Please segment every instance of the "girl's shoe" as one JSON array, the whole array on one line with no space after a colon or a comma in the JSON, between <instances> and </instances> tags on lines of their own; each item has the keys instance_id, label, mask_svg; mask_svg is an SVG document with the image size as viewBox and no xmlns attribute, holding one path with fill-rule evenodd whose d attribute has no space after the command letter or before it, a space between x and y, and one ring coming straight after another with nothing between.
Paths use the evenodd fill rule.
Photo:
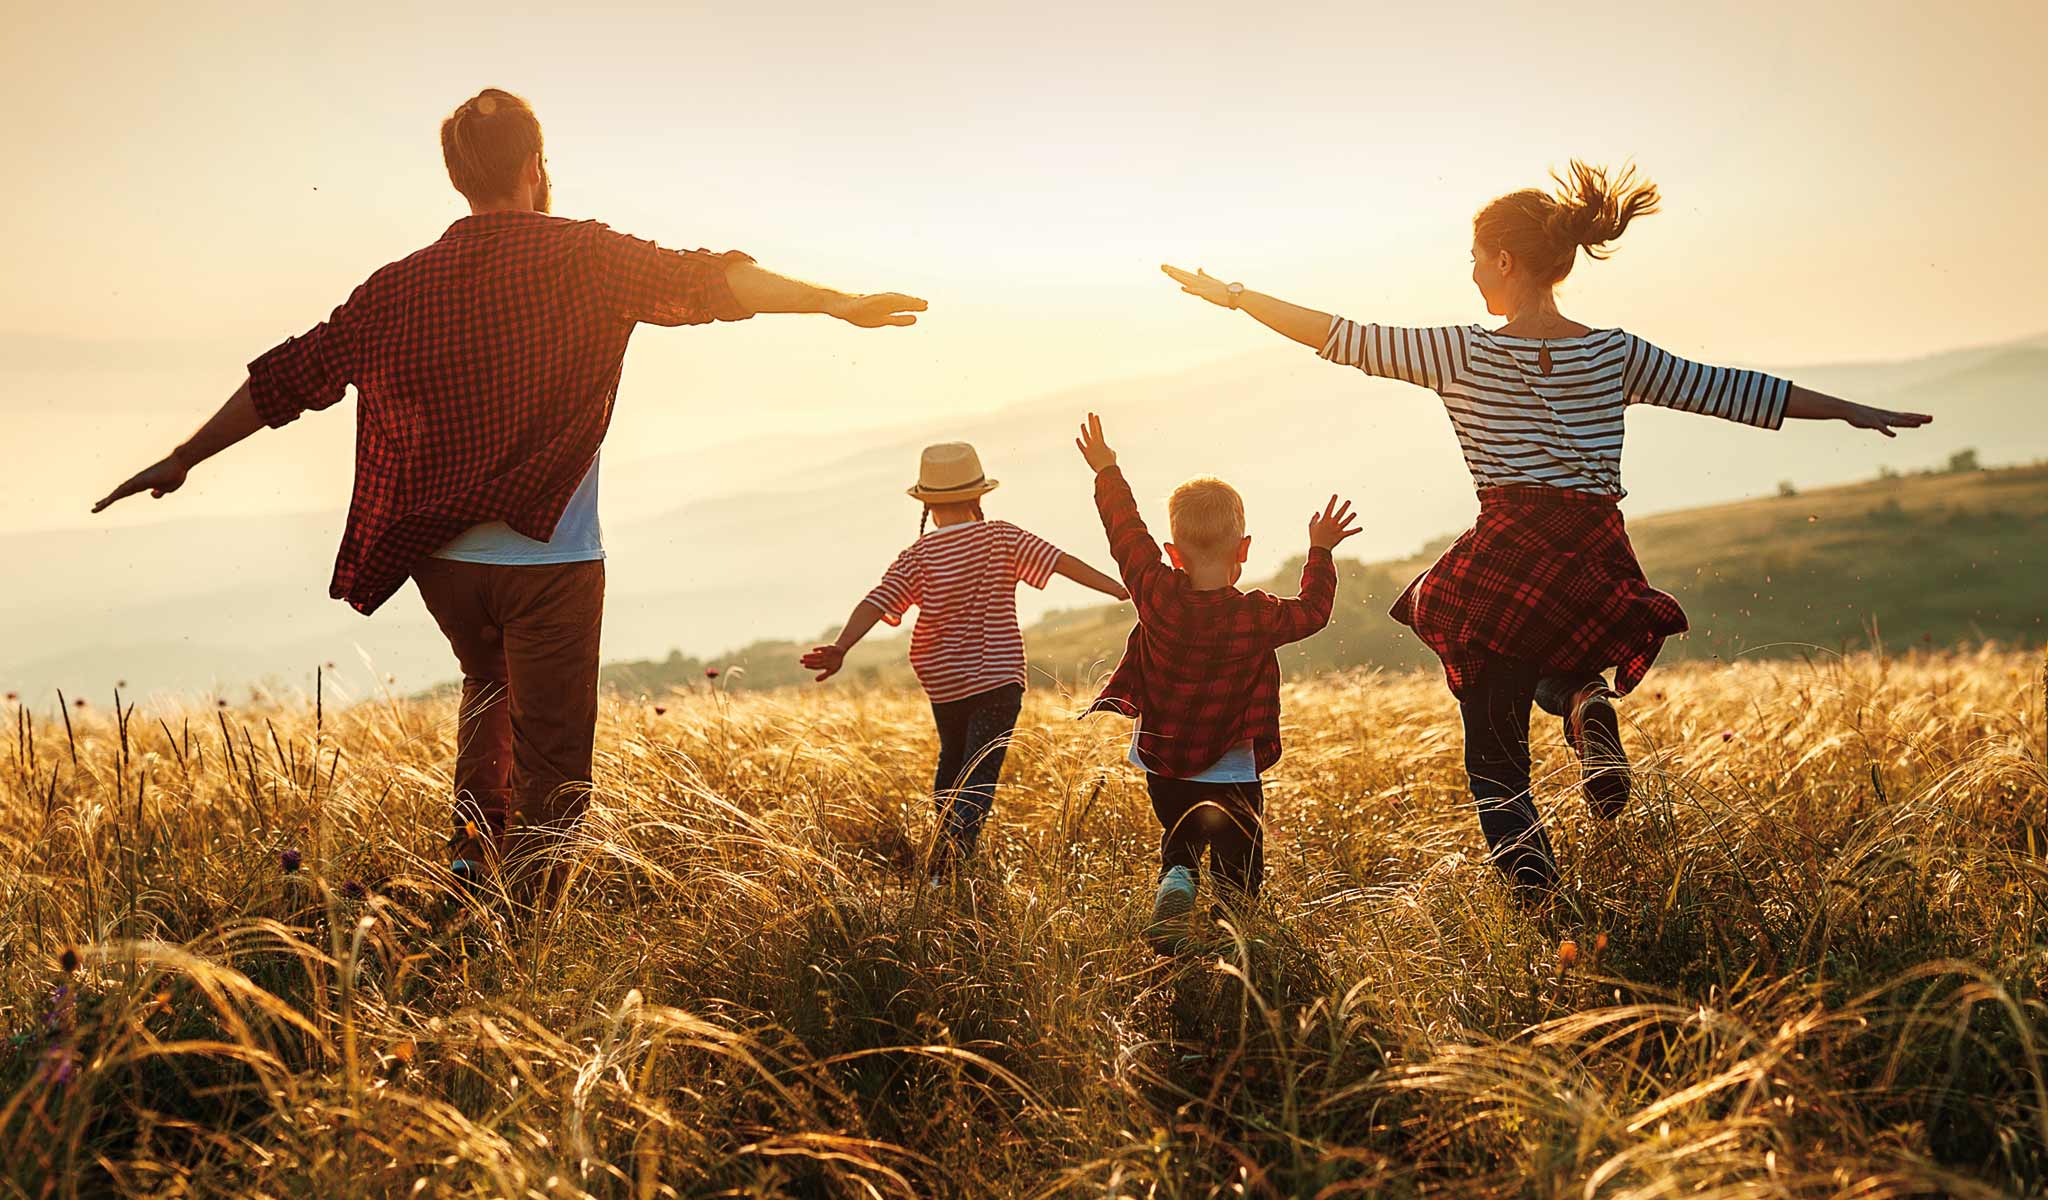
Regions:
<instances>
[{"instance_id":1,"label":"girl's shoe","mask_svg":"<svg viewBox=\"0 0 2048 1200\"><path fill-rule=\"evenodd\" d=\"M1567 741L1582 763L1582 788L1595 816L1610 820L1620 816L1630 796L1630 766L1623 747L1613 697L1604 682L1595 681L1580 689L1575 695L1565 723Z\"/></svg>"},{"instance_id":2,"label":"girl's shoe","mask_svg":"<svg viewBox=\"0 0 2048 1200\"><path fill-rule=\"evenodd\" d=\"M1188 933L1188 920L1194 909L1197 889L1192 871L1184 866L1173 866L1164 873L1157 888L1152 916L1143 934L1157 952L1163 955L1174 955Z\"/></svg>"}]
</instances>

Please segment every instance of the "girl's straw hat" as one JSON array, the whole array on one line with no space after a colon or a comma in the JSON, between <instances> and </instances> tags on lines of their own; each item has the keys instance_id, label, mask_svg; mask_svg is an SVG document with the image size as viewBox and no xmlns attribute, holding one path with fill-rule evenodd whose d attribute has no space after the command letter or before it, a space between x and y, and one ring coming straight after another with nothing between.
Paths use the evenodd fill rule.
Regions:
<instances>
[{"instance_id":1,"label":"girl's straw hat","mask_svg":"<svg viewBox=\"0 0 2048 1200\"><path fill-rule=\"evenodd\" d=\"M967 443L954 442L929 445L922 452L918 482L907 490L908 496L926 503L941 503L970 501L996 488L999 481L987 478L975 449Z\"/></svg>"}]
</instances>

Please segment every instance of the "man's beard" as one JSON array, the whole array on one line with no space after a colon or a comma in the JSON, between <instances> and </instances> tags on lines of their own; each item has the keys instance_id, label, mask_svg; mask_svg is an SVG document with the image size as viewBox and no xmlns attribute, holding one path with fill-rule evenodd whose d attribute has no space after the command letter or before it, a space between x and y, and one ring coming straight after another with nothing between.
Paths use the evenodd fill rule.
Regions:
<instances>
[{"instance_id":1,"label":"man's beard","mask_svg":"<svg viewBox=\"0 0 2048 1200\"><path fill-rule=\"evenodd\" d=\"M551 182L544 163L540 168L539 184L534 200L535 210L542 213L551 213Z\"/></svg>"}]
</instances>

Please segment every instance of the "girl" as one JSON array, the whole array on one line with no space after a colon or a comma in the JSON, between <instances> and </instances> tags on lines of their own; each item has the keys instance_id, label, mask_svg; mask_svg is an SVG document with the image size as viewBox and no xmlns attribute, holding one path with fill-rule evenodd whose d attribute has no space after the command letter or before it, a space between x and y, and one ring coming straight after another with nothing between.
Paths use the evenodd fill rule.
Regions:
<instances>
[{"instance_id":1,"label":"girl","mask_svg":"<svg viewBox=\"0 0 2048 1200\"><path fill-rule=\"evenodd\" d=\"M1463 715L1469 783L1494 863L1517 887L1545 893L1556 880L1555 859L1530 795L1529 713L1532 702L1563 719L1566 739L1582 762L1582 784L1595 814L1612 819L1626 804L1630 782L1613 701L1639 683L1666 638L1687 629L1676 599L1647 585L1617 509L1624 410L1629 403L1653 404L1776 430L1786 418L1837 419L1889 435L1932 418L1856 405L1758 372L1704 366L1678 358L1619 328L1595 328L1562 315L1554 293L1582 250L1597 260L1634 219L1657 211L1658 190L1626 168L1617 175L1574 161L1555 193L1524 189L1493 200L1475 216L1471 276L1491 315L1507 318L1503 327L1402 328L1357 323L1173 267L1162 268L1190 294L1245 313L1333 362L1429 388L1441 396L1480 496L1478 522L1400 596L1391 612L1439 655Z\"/></svg>"},{"instance_id":2,"label":"girl","mask_svg":"<svg viewBox=\"0 0 2048 1200\"><path fill-rule=\"evenodd\" d=\"M990 807L1027 680L1026 658L1015 605L1015 585L1021 581L1041 590L1055 573L1122 601L1130 597L1118 582L1015 525L985 518L979 498L999 485L986 477L973 446L946 442L923 450L919 481L907 493L926 507L919 538L898 555L878 586L856 606L835 643L814 648L800 660L821 682L841 670L846 653L880 620L895 626L913 604L920 609L911 640L910 661L931 702L941 744L933 789L945 833L933 851L939 870L971 852Z\"/></svg>"}]
</instances>

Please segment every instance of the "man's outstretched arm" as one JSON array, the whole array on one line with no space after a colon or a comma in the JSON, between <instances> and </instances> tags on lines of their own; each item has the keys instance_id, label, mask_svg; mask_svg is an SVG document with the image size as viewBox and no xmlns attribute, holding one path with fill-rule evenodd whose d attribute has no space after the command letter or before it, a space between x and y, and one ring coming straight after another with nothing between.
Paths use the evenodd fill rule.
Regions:
<instances>
[{"instance_id":1,"label":"man's outstretched arm","mask_svg":"<svg viewBox=\"0 0 2048 1200\"><path fill-rule=\"evenodd\" d=\"M831 316L861 327L908 326L916 322L915 313L926 311L927 301L900 293L853 295L791 279L763 269L750 260L735 260L727 267L726 280L736 300L751 313L817 313Z\"/></svg>"},{"instance_id":2,"label":"man's outstretched arm","mask_svg":"<svg viewBox=\"0 0 2048 1200\"><path fill-rule=\"evenodd\" d=\"M191 468L241 441L265 425L253 402L247 379L200 429L163 459L131 477L98 502L91 511L97 513L119 500L146 490L159 499L182 486Z\"/></svg>"}]
</instances>

